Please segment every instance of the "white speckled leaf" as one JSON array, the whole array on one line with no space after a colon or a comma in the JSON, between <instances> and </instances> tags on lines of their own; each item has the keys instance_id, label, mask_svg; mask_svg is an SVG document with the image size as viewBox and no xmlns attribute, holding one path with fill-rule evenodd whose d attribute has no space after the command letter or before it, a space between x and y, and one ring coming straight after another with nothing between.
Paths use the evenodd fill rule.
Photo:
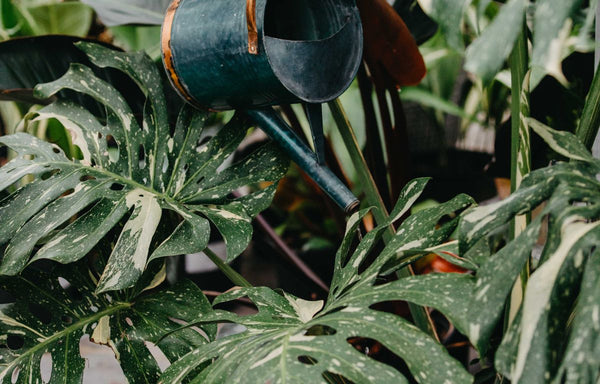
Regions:
<instances>
[{"instance_id":1,"label":"white speckled leaf","mask_svg":"<svg viewBox=\"0 0 600 384\"><path fill-rule=\"evenodd\" d=\"M575 312L568 343L565 350L565 356L553 382L557 384L562 383L570 384L590 382L597 378L600 367L599 357L600 353L600 276L600 252L596 250L587 262L586 269L581 286L581 291Z\"/></svg>"},{"instance_id":2,"label":"white speckled leaf","mask_svg":"<svg viewBox=\"0 0 600 384\"><path fill-rule=\"evenodd\" d=\"M517 38L523 27L523 20L527 4L527 0L511 0L502 6L500 11L493 21L473 43L468 48L466 52L466 58L465 69L479 76L486 84L493 80L495 76L502 68L505 61L509 55Z\"/></svg>"},{"instance_id":3,"label":"white speckled leaf","mask_svg":"<svg viewBox=\"0 0 600 384\"><path fill-rule=\"evenodd\" d=\"M567 20L574 17L576 12L581 10L582 0L537 0L536 5L535 14L533 24L534 35L533 36L533 43L532 66L543 69L544 73L547 73L566 83L562 70L561 62L563 58L564 38L560 36Z\"/></svg>"},{"instance_id":4,"label":"white speckled leaf","mask_svg":"<svg viewBox=\"0 0 600 384\"><path fill-rule=\"evenodd\" d=\"M128 298L124 292L98 295L94 293L95 281L89 277L94 274L83 261L65 266L59 264L51 271L26 270L22 275L15 277L0 277L0 289L9 293L16 301L2 306L0 315L0 383L43 383L40 367L43 356L49 354L51 358L51 371L49 383L82 383L85 361L80 350L80 340L90 338L111 348L120 361L123 371L131 384L155 384L160 373L159 365L145 344L156 342L165 331L177 329L183 323L211 310L209 301L196 286L189 282L182 282L170 288L150 291L136 297ZM206 337L189 328L158 341L157 347L171 362L176 360L194 348L207 342ZM213 340L217 328L209 325L202 328L206 336ZM179 321L172 321L175 313Z\"/></svg>"},{"instance_id":5,"label":"white speckled leaf","mask_svg":"<svg viewBox=\"0 0 600 384\"><path fill-rule=\"evenodd\" d=\"M247 121L236 116L203 145L198 146L208 114L186 107L182 108L172 134L160 75L155 65L145 54L118 52L90 43L81 43L77 46L84 51L94 65L117 69L132 78L145 98L144 114L138 122L127 102L112 85L96 77L90 68L73 63L68 72L57 81L36 86L36 94L47 99L66 89L87 95L106 106L106 116L96 116L72 102L60 99L25 118L25 123L53 118L59 120L70 131L72 142L82 151L82 160L68 159L59 148L23 133L0 138L0 143L18 153L17 157L0 169L0 190L4 190L30 174L34 181L16 190L0 203L0 244L8 242L0 268L0 274L16 275L30 262L46 258L66 264L81 259L112 229L123 220L122 232L98 287L102 291L133 286L146 267L150 254L154 258L201 251L207 245L210 227L206 219L213 221L228 243L228 257L231 261L246 248L252 233L251 218L270 204L276 186L233 200L228 196L233 189L260 182L275 182L286 173L288 161L273 145L263 146L241 161L228 167L222 165L233 153L247 132ZM157 246L152 240L164 210L174 212L183 221Z\"/></svg>"},{"instance_id":6,"label":"white speckled leaf","mask_svg":"<svg viewBox=\"0 0 600 384\"><path fill-rule=\"evenodd\" d=\"M595 333L594 308L598 307L598 298L590 299L589 294L594 288L593 278L598 275L598 264L590 254L600 241L600 184L596 178L600 168L598 163L571 133L556 132L531 119L532 126L555 151L574 160L568 163L559 162L552 166L534 171L524 179L520 188L507 199L489 206L476 208L464 215L459 228L460 248L462 253L471 251L486 237L494 234L516 216L529 213L545 202L543 209L517 238L509 242L493 255L484 259L476 273L472 292L469 296L468 313L450 313L449 317L458 316L456 323L482 353L486 353L493 333L503 313L503 307L524 267L531 256L544 220L548 223L547 236L539 262L528 281L521 306L511 316L512 321L495 356L495 367L513 382L525 384L575 382L594 382L600 373L600 364L593 352L597 345L594 338L586 340L580 336ZM576 329L569 325L577 318Z\"/></svg>"},{"instance_id":7,"label":"white speckled leaf","mask_svg":"<svg viewBox=\"0 0 600 384\"><path fill-rule=\"evenodd\" d=\"M218 310L198 318L198 324L225 322L233 322L244 326L246 330L241 333L226 337L196 349L168 368L161 377L161 384L195 383L328 383L325 375L338 375L355 383L409 383L408 379L392 367L375 361L347 341L353 338L367 338L376 340L405 361L412 375L419 383L452 384L470 383L474 380L459 363L451 357L441 345L400 316L371 309L373 304L396 300L408 300L438 307L456 321L465 317L462 313L453 313L457 309L466 310L468 295L474 285L473 277L466 275L434 275L405 279L375 286L377 276L389 259L419 247L439 248L440 242L445 241L456 225L456 220L436 231L435 226L441 217L454 213L472 204L472 200L463 195L405 222L404 229L362 274L358 274L358 267L368 258L387 226L383 225L367 234L351 254L350 250L362 218L368 213L369 209L357 212L349 218L345 236L336 256L334 276L328 301L306 301L287 293L280 293L267 288L240 288L217 297L212 305L231 301L246 296L257 306L258 314L240 317L232 313ZM427 180L422 179L408 184L402 194L403 198L395 212L400 216L422 191ZM197 367L210 362L209 366L198 373ZM415 253L424 254L430 250L419 248ZM435 244L427 238L442 240Z\"/></svg>"},{"instance_id":8,"label":"white speckled leaf","mask_svg":"<svg viewBox=\"0 0 600 384\"><path fill-rule=\"evenodd\" d=\"M528 118L527 123L552 149L561 155L571 159L586 162L591 164L600 165L600 160L594 158L584 145L578 140L576 136L569 132L565 131L557 131L547 126L532 118Z\"/></svg>"},{"instance_id":9,"label":"white speckled leaf","mask_svg":"<svg viewBox=\"0 0 600 384\"><path fill-rule=\"evenodd\" d=\"M96 289L100 292L123 289L134 285L137 280L142 274L145 268L152 239L161 218L162 210L155 195L137 188L126 195L126 207L134 210L125 225L110 257Z\"/></svg>"}]
</instances>

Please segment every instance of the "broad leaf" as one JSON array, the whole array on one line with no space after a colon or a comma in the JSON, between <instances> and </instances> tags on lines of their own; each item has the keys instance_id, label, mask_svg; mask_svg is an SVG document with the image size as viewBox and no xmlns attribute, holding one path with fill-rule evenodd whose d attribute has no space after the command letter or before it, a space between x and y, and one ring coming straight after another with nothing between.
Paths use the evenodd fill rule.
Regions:
<instances>
[{"instance_id":1,"label":"broad leaf","mask_svg":"<svg viewBox=\"0 0 600 384\"><path fill-rule=\"evenodd\" d=\"M0 5L0 32L3 39L20 36L36 36L54 34L79 36L83 37L88 34L93 20L93 12L91 8L79 2L61 2L54 0L23 0L17 1L3 0Z\"/></svg>"},{"instance_id":2,"label":"broad leaf","mask_svg":"<svg viewBox=\"0 0 600 384\"><path fill-rule=\"evenodd\" d=\"M404 260L415 253L429 253L427 247L438 246L441 238L436 229L437 221L443 216L464 208L473 202L469 199L461 197L438 207L436 212L429 212L431 220L408 220L381 254L360 274L358 268L368 260L387 226L383 225L368 233L354 251L350 247L361 219L369 210L357 212L348 220L346 234L337 254L331 293L327 301L306 301L286 293L277 292L267 288L239 288L218 297L213 304L224 303L246 296L258 307L258 314L242 317L220 310L200 316L197 323L232 322L245 326L245 331L202 346L172 365L162 376L160 383L177 384L189 379L194 383L284 383L327 383L326 375L338 375L355 383L408 383L408 379L391 366L378 362L356 349L349 341L356 337L376 340L405 361L413 377L420 383L472 383L472 378L457 361L451 358L439 343L399 316L372 309L374 304L386 301L402 300L421 301L425 295L444 307L450 306L449 295L462 293L449 290L446 275L434 275L424 278L412 278L376 285L376 281L383 266L390 260ZM394 216L402 214L419 196L425 185L424 180L417 180L410 183L401 194L402 198L394 211ZM455 275L466 284L457 282L453 288L470 287L470 276ZM213 362L199 373L195 368L206 362ZM436 239L435 245L430 239Z\"/></svg>"},{"instance_id":3,"label":"broad leaf","mask_svg":"<svg viewBox=\"0 0 600 384\"><path fill-rule=\"evenodd\" d=\"M538 0L536 4L534 23L532 66L542 69L544 73L548 73L564 83L567 82L562 72L562 67L561 63L564 56L563 51L567 39L571 31L569 27L572 26L572 20L566 21L573 18L574 12L579 10L582 4L582 0ZM596 9L592 9L587 11L593 13Z\"/></svg>"},{"instance_id":4,"label":"broad leaf","mask_svg":"<svg viewBox=\"0 0 600 384\"><path fill-rule=\"evenodd\" d=\"M201 251L207 244L210 231L207 219L213 222L227 243L228 260L232 260L244 250L252 236L251 217L271 201L274 191L273 187L236 200L229 199L230 192L246 185L266 181L277 181L286 171L287 161L273 144L262 147L240 162L227 167L223 163L229 158L245 135L248 127L245 120L235 117L212 138L199 147L207 115L185 106L171 135L166 104L157 69L145 54L116 52L94 44L82 43L81 47L96 66L115 68L127 74L137 83L146 98L144 113L139 122L124 98L108 83L100 79L86 66L74 63L65 75L56 81L38 86L35 92L46 99L65 89L87 95L106 107L105 119L97 117L73 102L61 99L27 117L27 121L53 118L59 120L71 133L72 141L82 152L82 159L69 159L57 147L22 133L0 138L0 143L14 150L19 156L0 169L0 191L28 175L35 180L21 188L0 203L0 214L6 224L0 230L0 243L8 242L0 268L2 274L15 275L32 260L49 259L64 263L72 262L84 257L104 235L124 218L125 224L98 285L99 292L131 287L142 273L152 252L157 251L153 258ZM164 216L177 217L184 223L165 236L154 232Z\"/></svg>"},{"instance_id":5,"label":"broad leaf","mask_svg":"<svg viewBox=\"0 0 600 384\"><path fill-rule=\"evenodd\" d=\"M583 337L597 331L598 323L593 317L598 305L598 298L589 296L594 291L598 272L596 256L590 256L600 240L600 184L595 176L600 172L600 165L572 134L553 130L535 121L530 121L534 129L558 153L571 159L570 163L558 163L552 166L534 171L524 179L520 188L508 198L490 206L477 208L465 215L459 228L462 253L471 250L480 241L496 232L516 216L531 212L541 204L545 203L542 211L517 238L509 242L493 256L483 260L474 278L468 313L452 311L446 315L456 318L456 323L483 354L487 351L490 338L502 315L503 307L526 263L530 259L544 219L548 222L548 233L539 264L528 281L523 301L511 324L496 355L496 368L515 383L521 383L578 382L583 378L596 380L600 372L600 359L593 352L597 346L593 338L585 341ZM567 325L572 318L577 322L570 329Z\"/></svg>"},{"instance_id":6,"label":"broad leaf","mask_svg":"<svg viewBox=\"0 0 600 384\"><path fill-rule=\"evenodd\" d=\"M524 21L524 15L527 4L527 0L511 0L503 6L491 25L486 28L480 37L469 46L466 52L466 58L465 69L479 76L486 84L492 81L497 73L501 70L505 61L512 50L518 35L522 32Z\"/></svg>"},{"instance_id":7,"label":"broad leaf","mask_svg":"<svg viewBox=\"0 0 600 384\"><path fill-rule=\"evenodd\" d=\"M40 36L36 37L14 39L0 43L0 100L14 100L31 104L47 104L53 100L41 100L33 96L33 88L38 84L55 80L66 73L71 63L78 62L90 67L91 64L84 52L76 48L74 43L81 41L92 41L85 39L67 36ZM116 86L119 91L125 98L136 113L141 113L144 105L134 84L126 75L115 69L94 67L93 71L96 76ZM58 96L71 100L76 103L83 106L95 115L101 115L104 110L102 105L78 93L68 92L61 92Z\"/></svg>"},{"instance_id":8,"label":"broad leaf","mask_svg":"<svg viewBox=\"0 0 600 384\"><path fill-rule=\"evenodd\" d=\"M600 368L600 362L597 358L600 354L600 305L597 300L600 295L600 254L597 250L592 257L588 260L579 298L573 321L572 329L565 352L565 356L553 383L572 383L591 382L595 379Z\"/></svg>"},{"instance_id":9,"label":"broad leaf","mask_svg":"<svg viewBox=\"0 0 600 384\"><path fill-rule=\"evenodd\" d=\"M43 357L51 360L51 373L49 383L82 383L86 360L81 356L80 341L88 338L96 343L106 345L112 349L130 383L155 383L160 373L159 365L148 348L165 332L178 328L186 322L211 309L208 300L196 286L189 282L181 282L172 287L151 290L130 298L123 291L107 294L95 294L95 271L89 268L86 263L81 262L66 266L58 265L50 272L30 269L18 277L0 277L0 288L14 298L14 302L2 305L0 312L0 331L2 347L0 351L0 383L42 383L41 366ZM192 328L176 333L161 340L156 346L168 360L174 361L192 349L213 339L217 328L210 326L203 327L203 335ZM157 277L159 284L164 278L164 268Z\"/></svg>"},{"instance_id":10,"label":"broad leaf","mask_svg":"<svg viewBox=\"0 0 600 384\"><path fill-rule=\"evenodd\" d=\"M418 0L419 5L430 17L438 23L439 27L449 46L455 50L460 51L464 50L464 44L462 30L462 26L463 14L470 3L470 0Z\"/></svg>"}]
</instances>

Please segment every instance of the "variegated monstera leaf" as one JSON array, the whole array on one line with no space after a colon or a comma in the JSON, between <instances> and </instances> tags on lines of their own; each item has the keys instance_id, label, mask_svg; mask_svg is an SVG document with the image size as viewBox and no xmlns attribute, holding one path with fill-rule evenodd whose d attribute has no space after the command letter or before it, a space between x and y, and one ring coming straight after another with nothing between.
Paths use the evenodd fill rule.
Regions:
<instances>
[{"instance_id":1,"label":"variegated monstera leaf","mask_svg":"<svg viewBox=\"0 0 600 384\"><path fill-rule=\"evenodd\" d=\"M174 384L191 381L197 383L327 383L342 377L354 383L409 383L408 379L395 368L377 361L355 348L349 341L357 337L377 340L405 361L413 377L420 383L441 384L471 383L473 379L460 364L449 355L442 345L399 316L373 309L374 304L387 301L410 299L433 295L443 300L456 292L452 292L436 276L415 289L415 277L382 284L376 284L379 273L393 265L397 268L419 255L440 251L457 244L440 245L456 227L456 218L440 226L440 220L472 204L472 200L466 196L460 196L444 204L420 212L406 220L381 253L369 264L369 260L388 225L383 225L368 233L356 248L352 249L357 229L367 210L356 213L348 220L345 239L336 255L335 270L330 294L327 301L308 301L266 288L241 288L219 296L213 304L226 302L246 296L259 308L257 314L242 317L220 310L203 314L197 320L199 324L219 322L233 322L245 326L245 331L202 346L182 358L165 371L159 383ZM406 187L392 217L401 217L421 193L426 184L426 180L415 180ZM200 372L197 367L208 362L209 366Z\"/></svg>"},{"instance_id":2,"label":"variegated monstera leaf","mask_svg":"<svg viewBox=\"0 0 600 384\"><path fill-rule=\"evenodd\" d=\"M499 348L494 351L496 370L515 383L596 383L600 374L600 266L600 183L597 179L600 169L600 164L572 134L553 130L534 120L529 120L529 125L559 154L572 160L533 171L523 181L519 189L504 201L467 211L459 224L460 255L479 265L474 275L447 274L437 278L449 289L463 293L445 298L430 294L415 297L416 303L435 307L447 316L461 333L467 336L484 357L492 346L491 339L504 313L506 324L510 324ZM540 213L527 225L521 224L522 232L498 251L490 255L489 238L498 235L514 218L519 223L525 223L525 216L541 205ZM526 285L521 301L517 293L522 284L519 278L530 260L533 272ZM543 245L536 246L545 221L547 225L547 239ZM425 287L431 277L417 277L414 287ZM509 313L505 313L506 302L511 304ZM537 249L538 257L532 257ZM511 296L518 299L510 302Z\"/></svg>"},{"instance_id":3,"label":"variegated monstera leaf","mask_svg":"<svg viewBox=\"0 0 600 384\"><path fill-rule=\"evenodd\" d=\"M165 275L164 263L155 263L132 290L99 294L95 293L97 272L86 259L67 265L55 264L50 270L28 269L18 276L0 276L0 288L3 292L3 300L9 294L12 298L0 307L0 384L19 383L82 383L86 364L86 342L90 341L111 348L130 384L156 383L161 372L160 366L181 357L191 350L214 339L216 327L211 325L203 326L201 332L197 329L187 329L156 342L165 331L177 329L190 320L196 318L205 311L211 311L210 303L199 288L189 281L183 281L169 287L157 287L164 281Z\"/></svg>"},{"instance_id":4,"label":"variegated monstera leaf","mask_svg":"<svg viewBox=\"0 0 600 384\"><path fill-rule=\"evenodd\" d=\"M524 179L520 188L507 199L491 206L478 208L464 217L461 227L461 249L469 249L515 217L529 213L542 204L544 209L518 236L490 258L485 260L478 272L472 296L470 318L464 317L465 328L474 344L482 350L486 349L491 335L501 315L503 306L521 272L531 257L544 221L547 221L547 238L538 260L534 259L534 270L526 286L522 303L512 303L509 319L511 324L495 357L496 369L508 377L514 383L573 383L596 382L600 374L600 340L597 336L600 329L600 274L598 245L600 241L600 183L597 179L600 169L600 164L572 134L553 130L530 118L529 124L556 152L570 159L533 172Z\"/></svg>"},{"instance_id":5,"label":"variegated monstera leaf","mask_svg":"<svg viewBox=\"0 0 600 384\"><path fill-rule=\"evenodd\" d=\"M287 160L273 145L264 146L242 161L227 167L223 165L246 135L248 124L236 116L206 143L199 143L207 117L205 113L184 106L172 131L167 118L167 109L158 69L144 53L121 53L89 43L78 44L96 66L116 68L132 78L147 99L140 124L122 96L111 85L95 77L91 69L74 63L59 80L36 87L37 96L47 98L65 89L89 96L106 106L106 116L97 117L72 102L59 100L29 116L25 120L57 119L69 130L73 143L81 150L82 160L70 159L56 146L22 133L0 138L0 143L17 152L17 157L0 169L0 192L27 176L34 179L0 203L0 243L6 243L0 271L3 275L15 275L31 262L46 258L66 264L80 259L119 222L126 220L98 285L98 291L110 291L132 286L142 273L148 262L156 258L201 251L208 243L211 221L224 237L230 261L245 249L251 237L251 217L269 205L275 190L273 185L264 190L233 200L227 196L239 187L264 181L277 181L286 172Z\"/></svg>"}]
</instances>

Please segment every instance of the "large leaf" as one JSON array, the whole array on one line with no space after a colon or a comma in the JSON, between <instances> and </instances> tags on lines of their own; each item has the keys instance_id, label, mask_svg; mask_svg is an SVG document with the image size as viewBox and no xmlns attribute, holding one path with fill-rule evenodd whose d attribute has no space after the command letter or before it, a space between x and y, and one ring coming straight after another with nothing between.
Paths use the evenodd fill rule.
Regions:
<instances>
[{"instance_id":1,"label":"large leaf","mask_svg":"<svg viewBox=\"0 0 600 384\"><path fill-rule=\"evenodd\" d=\"M77 62L90 66L91 64L86 55L73 44L79 41L92 41L85 39L67 36L38 36L40 37L22 38L14 39L0 43L0 100L14 100L32 104L47 104L52 100L41 100L33 96L33 88L38 84L55 80L66 73L71 63ZM141 113L143 106L143 101L133 82L123 73L114 69L93 67L94 74L103 80L115 85L136 113ZM84 106L92 113L99 115L105 110L102 105L78 93L70 92L61 92L59 96L73 101Z\"/></svg>"},{"instance_id":2,"label":"large leaf","mask_svg":"<svg viewBox=\"0 0 600 384\"><path fill-rule=\"evenodd\" d=\"M483 354L488 347L490 338L502 315L503 307L533 250L544 219L548 221L548 233L539 264L528 282L522 304L512 322L496 355L496 367L515 383L538 383L561 382L564 377L570 382L590 382L578 380L585 377L595 381L600 373L600 359L593 352L597 346L593 338L584 342L583 338L598 329L598 321L593 319L599 304L598 297L590 297L595 288L598 264L594 258L588 259L600 240L600 184L595 176L600 172L600 164L572 134L554 131L540 123L531 120L532 127L555 151L573 160L534 171L524 179L520 188L506 200L490 206L477 208L464 216L459 229L462 252L470 250L481 240L495 233L516 216L532 212L536 207L545 202L543 210L520 235L483 263L477 271L471 295L468 314L454 311L450 314L458 318L457 323ZM574 317L576 328L567 326ZM579 302L574 313L572 305Z\"/></svg>"},{"instance_id":3,"label":"large leaf","mask_svg":"<svg viewBox=\"0 0 600 384\"><path fill-rule=\"evenodd\" d=\"M416 301L423 296L436 297L441 306L448 305L448 295L456 294L460 297L461 292L450 292L444 275L433 275L423 280L405 279L390 283L375 285L383 266L392 260L405 260L416 254L427 254L449 235L446 228L436 230L437 219L464 208L473 202L469 199L460 197L438 207L436 212L429 211L430 220L415 219L407 222L376 260L359 273L359 267L367 262L387 226L380 226L366 235L354 251L351 246L361 220L369 210L357 212L348 220L346 235L337 253L332 288L327 302L305 300L266 288L239 288L218 297L213 304L220 304L246 296L258 307L258 314L242 317L220 310L198 317L197 323L232 322L246 326L245 331L202 346L172 365L161 378L160 383L177 384L189 379L196 383L327 383L326 375L339 375L355 383L408 383L408 379L391 366L377 362L355 348L348 341L357 336L376 340L405 361L413 377L420 383L471 383L472 378L457 361L450 357L441 345L407 321L393 314L372 309L373 304L387 301L407 299ZM405 188L394 215L402 215L421 193L427 182L416 179ZM196 368L200 365L212 361L210 365L199 373ZM443 239L437 231L447 234ZM422 284L418 289L412 289L418 283Z\"/></svg>"},{"instance_id":4,"label":"large leaf","mask_svg":"<svg viewBox=\"0 0 600 384\"><path fill-rule=\"evenodd\" d=\"M96 343L106 345L112 349L130 383L155 383L160 373L159 364L149 348L164 332L178 328L186 322L211 309L208 300L196 286L189 282L182 282L165 289L154 289L132 297L123 292L99 295L94 293L96 273L86 263L81 262L66 266L58 265L50 272L30 269L18 277L0 277L0 288L14 298L14 302L2 305L0 312L1 357L0 383L42 383L41 364L46 369L42 359L51 360L50 383L81 383L86 362L80 350L80 340L89 338ZM174 361L192 349L213 339L217 328L211 325L203 327L203 334L191 329L176 333L161 340L156 346L168 360ZM147 288L153 288L165 278L163 268Z\"/></svg>"},{"instance_id":5,"label":"large leaf","mask_svg":"<svg viewBox=\"0 0 600 384\"><path fill-rule=\"evenodd\" d=\"M503 6L491 25L487 27L480 37L469 46L466 52L466 58L465 69L479 76L485 83L489 83L502 68L505 61L512 50L518 35L522 32L524 21L524 15L527 4L526 0L511 0Z\"/></svg>"},{"instance_id":6,"label":"large leaf","mask_svg":"<svg viewBox=\"0 0 600 384\"><path fill-rule=\"evenodd\" d=\"M125 2L116 0L82 0L82 2L87 4L94 8L103 23L107 26L113 26L129 24L161 25L164 19L166 12L171 0L129 0Z\"/></svg>"},{"instance_id":7,"label":"large leaf","mask_svg":"<svg viewBox=\"0 0 600 384\"><path fill-rule=\"evenodd\" d=\"M52 34L70 35L83 37L87 35L92 24L93 18L93 12L91 8L79 2L62 2L54 0L3 0L0 9L3 18L0 24L0 33L3 39L20 36L36 36Z\"/></svg>"},{"instance_id":8,"label":"large leaf","mask_svg":"<svg viewBox=\"0 0 600 384\"><path fill-rule=\"evenodd\" d=\"M14 150L19 156L0 169L0 191L30 174L35 179L0 203L0 214L6 224L0 230L0 243L8 242L0 268L2 274L15 275L32 260L49 259L64 263L79 260L124 217L126 222L98 285L99 292L131 287L143 271L151 253L157 251L153 258L201 251L206 246L210 231L207 219L213 222L227 243L228 260L232 260L244 250L252 235L251 216L256 214L256 207L265 207L273 196L274 188L232 201L228 196L231 191L246 185L266 181L276 181L286 172L287 162L275 146L267 145L257 150L242 161L227 167L223 165L246 134L248 124L236 116L212 138L199 147L207 114L187 107L183 109L172 134L167 117L167 110L158 70L145 54L116 52L95 44L81 43L80 47L97 66L115 68L124 72L136 82L147 99L140 124L123 97L108 83L96 77L88 67L74 63L65 75L56 81L38 86L37 95L47 98L65 89L85 94L106 107L106 119L99 118L73 102L61 99L29 116L26 120L57 119L70 131L73 143L81 150L82 160L68 159L57 147L22 133L0 138L0 142ZM155 236L156 229L163 216L179 217L183 223L166 236ZM40 244L40 240L48 236L47 242Z\"/></svg>"},{"instance_id":9,"label":"large leaf","mask_svg":"<svg viewBox=\"0 0 600 384\"><path fill-rule=\"evenodd\" d=\"M544 72L552 75L566 83L562 70L563 49L566 44L564 33L568 39L570 32L570 26L572 26L572 20L569 21L570 24L566 24L568 19L573 18L574 13L580 10L582 4L582 0L541 0L536 2L536 7L534 21L533 52L532 57L532 66L543 69ZM591 9L587 11L593 13L596 9ZM568 30L564 31L565 27L569 28Z\"/></svg>"}]
</instances>

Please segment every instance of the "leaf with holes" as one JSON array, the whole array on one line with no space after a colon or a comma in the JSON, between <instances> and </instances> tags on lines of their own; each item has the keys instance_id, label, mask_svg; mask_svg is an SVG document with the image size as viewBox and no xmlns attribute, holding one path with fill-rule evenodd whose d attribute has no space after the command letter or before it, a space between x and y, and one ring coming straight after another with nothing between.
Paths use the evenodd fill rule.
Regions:
<instances>
[{"instance_id":1,"label":"leaf with holes","mask_svg":"<svg viewBox=\"0 0 600 384\"><path fill-rule=\"evenodd\" d=\"M41 369L47 372L51 366L49 383L81 383L86 362L80 349L81 342L89 339L98 344L106 345L113 351L130 383L155 383L160 373L159 364L161 356L165 363L176 360L192 349L214 338L217 327L209 325L199 329L187 329L163 339L155 345L156 339L166 331L176 329L205 311L211 311L210 303L198 288L191 282L181 282L171 287L147 290L133 298L124 291L99 294L94 293L97 274L83 261L74 264L66 265L56 264L52 271L42 271L30 268L18 277L0 277L0 289L14 298L11 303L2 305L0 312L0 379L0 383L42 383ZM164 280L164 267L147 288L152 288Z\"/></svg>"},{"instance_id":2,"label":"leaf with holes","mask_svg":"<svg viewBox=\"0 0 600 384\"><path fill-rule=\"evenodd\" d=\"M258 309L258 313L243 317L221 310L204 314L196 320L198 324L233 322L247 327L244 332L223 338L202 346L188 354L168 368L161 378L160 383L176 384L188 381L205 383L326 383L334 377L340 376L355 383L409 383L408 379L395 368L377 361L350 344L355 338L374 339L405 361L413 377L421 383L471 383L473 379L459 363L451 357L439 343L399 316L373 309L372 305L386 301L409 299L418 300L412 288L414 277L376 286L377 275L390 260L400 262L416 254L426 254L448 237L448 228L443 226L436 230L439 219L468 207L472 203L471 199L461 196L430 211L430 220L408 220L381 254L359 274L359 267L366 263L388 225L380 226L366 235L354 251L351 246L361 220L369 210L357 212L348 221L346 235L338 251L331 293L327 301L307 301L286 293L277 292L267 288L239 288L217 297L213 304L223 303L247 296ZM427 182L423 179L411 182L402 192L400 201L394 211L394 218L402 215L421 193ZM449 293L460 296L461 292L448 292L446 280L430 279L421 286L421 295L437 295L439 303L448 302ZM209 366L198 373L197 366L208 362ZM448 224L456 227L456 220ZM467 280L463 286L470 287Z\"/></svg>"},{"instance_id":3,"label":"leaf with holes","mask_svg":"<svg viewBox=\"0 0 600 384\"><path fill-rule=\"evenodd\" d=\"M569 163L560 162L549 167L533 171L523 181L519 189L508 198L492 205L477 208L465 214L459 226L460 250L464 253L476 248L480 241L495 234L517 216L529 214L540 205L541 211L522 232L493 255L483 260L471 282L471 293L467 295L467 310L461 311L446 307L442 310L483 354L487 353L494 330L501 321L504 307L523 269L530 260L544 221L548 222L547 237L537 266L528 280L522 302L510 311L504 322L510 325L495 356L496 369L515 383L587 382L596 380L600 373L600 361L597 356L597 341L588 335L596 333L599 326L597 289L598 261L594 251L600 241L600 184L596 177L600 170L600 165L572 134L552 130L538 122L531 126L558 153L571 159Z\"/></svg>"},{"instance_id":4,"label":"leaf with holes","mask_svg":"<svg viewBox=\"0 0 600 384\"><path fill-rule=\"evenodd\" d=\"M287 170L287 160L274 145L263 146L241 161L227 167L224 163L232 154L246 134L248 126L244 119L235 117L208 141L202 136L207 114L184 107L171 134L166 105L158 71L146 54L116 52L95 44L81 43L80 47L95 65L118 69L132 78L146 97L144 112L139 122L124 99L111 85L96 77L88 67L73 63L68 72L58 80L37 86L36 93L45 99L63 90L71 90L91 97L106 107L105 116L95 116L77 104L61 99L26 117L26 122L53 118L58 120L69 130L73 142L81 151L82 159L69 159L55 146L23 133L0 138L0 143L14 150L19 156L0 169L0 191L28 176L35 179L0 202L0 216L5 224L0 230L0 243L7 243L0 270L3 275L16 275L30 262L46 258L66 264L80 259L121 220L126 221L98 284L98 292L122 289L132 286L142 273L149 259L202 251L208 242L211 221L222 234L227 245L228 260L232 260L246 248L252 234L251 217L271 202L275 189L269 188L235 200L229 198L230 192L244 186L265 181L277 181ZM165 236L156 231L161 220L177 218L181 223Z\"/></svg>"}]
</instances>

